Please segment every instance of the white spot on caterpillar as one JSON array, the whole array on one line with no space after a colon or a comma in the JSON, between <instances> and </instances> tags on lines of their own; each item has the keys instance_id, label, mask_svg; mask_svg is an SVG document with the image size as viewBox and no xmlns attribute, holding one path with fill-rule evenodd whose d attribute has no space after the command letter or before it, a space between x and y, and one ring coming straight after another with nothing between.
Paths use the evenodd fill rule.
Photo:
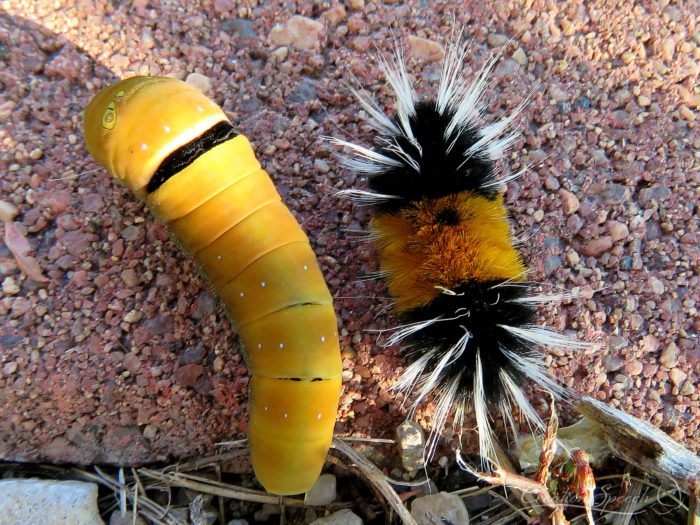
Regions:
<instances>
[{"instance_id":1,"label":"white spot on caterpillar","mask_svg":"<svg viewBox=\"0 0 700 525\"><path fill-rule=\"evenodd\" d=\"M258 343L257 348L260 349L262 348L262 344L260 343Z\"/></svg>"},{"instance_id":2,"label":"white spot on caterpillar","mask_svg":"<svg viewBox=\"0 0 700 525\"><path fill-rule=\"evenodd\" d=\"M202 107L199 105L196 106L197 111L202 112L204 111Z\"/></svg>"},{"instance_id":3,"label":"white spot on caterpillar","mask_svg":"<svg viewBox=\"0 0 700 525\"><path fill-rule=\"evenodd\" d=\"M288 417L288 413L284 413L283 416L283 418L287 419Z\"/></svg>"},{"instance_id":4,"label":"white spot on caterpillar","mask_svg":"<svg viewBox=\"0 0 700 525\"><path fill-rule=\"evenodd\" d=\"M164 125L163 128L163 130L167 133L168 133L172 130L171 129L168 125Z\"/></svg>"},{"instance_id":5,"label":"white spot on caterpillar","mask_svg":"<svg viewBox=\"0 0 700 525\"><path fill-rule=\"evenodd\" d=\"M241 298L245 296L244 292L240 292L240 296Z\"/></svg>"},{"instance_id":6,"label":"white spot on caterpillar","mask_svg":"<svg viewBox=\"0 0 700 525\"><path fill-rule=\"evenodd\" d=\"M284 348L284 343L279 343L279 348L282 349Z\"/></svg>"},{"instance_id":7,"label":"white spot on caterpillar","mask_svg":"<svg viewBox=\"0 0 700 525\"><path fill-rule=\"evenodd\" d=\"M140 149L144 151L148 149L148 148L147 144L143 143L142 143L140 147L142 148Z\"/></svg>"},{"instance_id":8,"label":"white spot on caterpillar","mask_svg":"<svg viewBox=\"0 0 700 525\"><path fill-rule=\"evenodd\" d=\"M316 417L317 417L318 421L319 420L322 418L322 414L320 413L318 413Z\"/></svg>"},{"instance_id":9,"label":"white spot on caterpillar","mask_svg":"<svg viewBox=\"0 0 700 525\"><path fill-rule=\"evenodd\" d=\"M266 413L269 409L269 408L268 406L264 406L264 410Z\"/></svg>"},{"instance_id":10,"label":"white spot on caterpillar","mask_svg":"<svg viewBox=\"0 0 700 525\"><path fill-rule=\"evenodd\" d=\"M325 336L320 336L322 337L320 339L322 343L325 342L326 339Z\"/></svg>"},{"instance_id":11,"label":"white spot on caterpillar","mask_svg":"<svg viewBox=\"0 0 700 525\"><path fill-rule=\"evenodd\" d=\"M221 258L221 255L218 255L217 258L217 260L221 260L222 256Z\"/></svg>"},{"instance_id":12,"label":"white spot on caterpillar","mask_svg":"<svg viewBox=\"0 0 700 525\"><path fill-rule=\"evenodd\" d=\"M265 288L266 286L266 282L264 281L263 280L260 284L262 288Z\"/></svg>"},{"instance_id":13,"label":"white spot on caterpillar","mask_svg":"<svg viewBox=\"0 0 700 525\"><path fill-rule=\"evenodd\" d=\"M306 265L304 265L303 268L305 271L308 270L308 266Z\"/></svg>"}]
</instances>

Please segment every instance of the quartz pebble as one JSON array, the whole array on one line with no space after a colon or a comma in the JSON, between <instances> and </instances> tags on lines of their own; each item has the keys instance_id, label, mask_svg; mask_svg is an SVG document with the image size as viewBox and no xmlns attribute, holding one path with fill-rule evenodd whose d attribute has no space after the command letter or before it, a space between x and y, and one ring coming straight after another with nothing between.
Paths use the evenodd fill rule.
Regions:
<instances>
[{"instance_id":1,"label":"quartz pebble","mask_svg":"<svg viewBox=\"0 0 700 525\"><path fill-rule=\"evenodd\" d=\"M10 524L55 525L104 525L100 517L97 505L98 488L96 484L77 481L60 481L35 479L0 480L0 522Z\"/></svg>"},{"instance_id":2,"label":"quartz pebble","mask_svg":"<svg viewBox=\"0 0 700 525\"><path fill-rule=\"evenodd\" d=\"M439 492L441 493L418 497L411 504L411 515L416 521L418 525L433 525L436 523L452 523L464 525L469 525L470 521L468 513L464 503L460 497L454 494L443 492Z\"/></svg>"},{"instance_id":3,"label":"quartz pebble","mask_svg":"<svg viewBox=\"0 0 700 525\"><path fill-rule=\"evenodd\" d=\"M412 474L423 468L424 464L425 437L421 426L415 421L407 420L398 427L396 433L401 459L404 469L407 473Z\"/></svg>"},{"instance_id":4,"label":"quartz pebble","mask_svg":"<svg viewBox=\"0 0 700 525\"><path fill-rule=\"evenodd\" d=\"M445 56L445 49L439 43L420 37L411 34L408 38L409 45L414 55L419 59L426 61L439 61Z\"/></svg>"},{"instance_id":5,"label":"quartz pebble","mask_svg":"<svg viewBox=\"0 0 700 525\"><path fill-rule=\"evenodd\" d=\"M311 506L325 506L330 504L336 499L336 477L331 474L322 474L308 492L304 496L304 504Z\"/></svg>"},{"instance_id":6,"label":"quartz pebble","mask_svg":"<svg viewBox=\"0 0 700 525\"><path fill-rule=\"evenodd\" d=\"M344 509L327 516L315 520L309 525L363 525L363 520L349 509Z\"/></svg>"}]
</instances>

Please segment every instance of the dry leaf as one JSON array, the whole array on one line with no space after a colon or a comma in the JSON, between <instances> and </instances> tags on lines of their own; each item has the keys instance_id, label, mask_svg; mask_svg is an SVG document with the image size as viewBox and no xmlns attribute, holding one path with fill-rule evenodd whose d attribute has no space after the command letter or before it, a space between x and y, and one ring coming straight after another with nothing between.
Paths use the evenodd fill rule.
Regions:
<instances>
[{"instance_id":1,"label":"dry leaf","mask_svg":"<svg viewBox=\"0 0 700 525\"><path fill-rule=\"evenodd\" d=\"M31 250L31 246L26 238L21 232L14 222L5 221L5 243L17 262L18 266L23 273L30 279L37 282L48 282L48 280L43 274L40 266L38 262L35 258L28 255Z\"/></svg>"}]
</instances>

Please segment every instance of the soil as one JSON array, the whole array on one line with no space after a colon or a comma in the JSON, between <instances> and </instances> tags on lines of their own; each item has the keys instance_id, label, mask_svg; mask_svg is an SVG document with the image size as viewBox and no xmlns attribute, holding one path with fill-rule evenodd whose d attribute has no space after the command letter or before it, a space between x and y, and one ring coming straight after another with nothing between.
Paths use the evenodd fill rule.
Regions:
<instances>
[{"instance_id":1,"label":"soil","mask_svg":"<svg viewBox=\"0 0 700 525\"><path fill-rule=\"evenodd\" d=\"M233 327L195 266L141 204L92 161L82 141L81 111L98 89L130 75L169 75L198 82L251 141L283 197L308 234L337 303L345 382L335 431L340 434L390 438L406 413L389 389L405 364L397 348L385 348L377 332L396 324L383 283L361 279L378 268L376 253L354 230L368 231L369 212L335 196L337 189L364 188L366 182L342 169L324 135L373 141L348 86L363 87L385 108L393 99L375 58L377 50L389 55L396 40L407 48L408 69L422 95L434 94L441 67L439 57L458 27L471 42L465 73L473 76L490 55L504 50L488 92L490 117L512 110L532 94L520 120L522 135L503 164L506 175L534 162L530 172L508 186L507 199L532 279L548 290L571 289L584 297L541 310L541 323L598 345L593 351L544 355L551 374L576 394L587 394L655 424L697 452L700 421L699 262L700 135L698 131L700 35L698 2L591 2L537 1L467 2L459 8L435 2L318 2L148 1L0 1L0 196L5 216L28 241L39 272L30 279L6 243L0 247L0 459L134 465L213 453L217 442L245 437L248 374ZM548 398L531 388L528 393L542 415L547 413ZM433 406L416 415L428 428ZM301 33L294 33L287 22L297 14ZM472 431L464 449L477 446Z\"/></svg>"}]
</instances>

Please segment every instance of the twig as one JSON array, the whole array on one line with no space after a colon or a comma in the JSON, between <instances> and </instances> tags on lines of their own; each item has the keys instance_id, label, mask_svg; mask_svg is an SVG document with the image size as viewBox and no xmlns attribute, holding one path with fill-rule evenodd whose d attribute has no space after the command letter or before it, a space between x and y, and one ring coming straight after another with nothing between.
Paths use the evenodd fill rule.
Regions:
<instances>
[{"instance_id":1,"label":"twig","mask_svg":"<svg viewBox=\"0 0 700 525\"><path fill-rule=\"evenodd\" d=\"M177 471L184 471L197 470L212 466L216 463L223 462L243 456L249 455L249 448L244 448L218 454L193 459L185 463L178 463L173 465L169 465L161 469L162 472Z\"/></svg>"},{"instance_id":2,"label":"twig","mask_svg":"<svg viewBox=\"0 0 700 525\"><path fill-rule=\"evenodd\" d=\"M568 523L564 516L561 508L554 500L547 490L545 486L523 476L509 472L498 465L492 464L494 474L475 471L469 468L458 454L458 463L462 468L476 477L480 480L495 486L501 486L517 490L525 494L529 494L535 496L542 507L544 511L537 513L543 518L555 525L562 525Z\"/></svg>"},{"instance_id":3,"label":"twig","mask_svg":"<svg viewBox=\"0 0 700 525\"><path fill-rule=\"evenodd\" d=\"M344 441L349 442L361 442L379 444L385 444L396 445L396 441L391 439L379 438L367 438L363 437L343 436L336 436Z\"/></svg>"},{"instance_id":4,"label":"twig","mask_svg":"<svg viewBox=\"0 0 700 525\"><path fill-rule=\"evenodd\" d=\"M700 483L695 483L692 489L693 489L690 495L689 506L688 521L688 525L700 525Z\"/></svg>"},{"instance_id":5,"label":"twig","mask_svg":"<svg viewBox=\"0 0 700 525\"><path fill-rule=\"evenodd\" d=\"M577 405L577 410L585 416L594 420L600 424L610 447L616 455L643 471L663 480L669 480L678 484L684 491L689 492L691 487L700 477L700 458L649 423L638 419L620 410L608 406L593 398L583 397Z\"/></svg>"},{"instance_id":6,"label":"twig","mask_svg":"<svg viewBox=\"0 0 700 525\"><path fill-rule=\"evenodd\" d=\"M636 510L635 507L642 490L643 484L636 481L632 481L628 493L628 495L624 503L619 512L615 517L613 521L613 525L629 525L630 522Z\"/></svg>"},{"instance_id":7,"label":"twig","mask_svg":"<svg viewBox=\"0 0 700 525\"><path fill-rule=\"evenodd\" d=\"M303 501L295 498L273 496L267 493L230 485L199 477L182 473L170 473L160 472L153 470L142 468L139 470L143 475L166 483L172 486L187 488L207 494L216 495L246 501L262 503L267 503L275 505L282 504L289 506L300 507L306 506Z\"/></svg>"},{"instance_id":8,"label":"twig","mask_svg":"<svg viewBox=\"0 0 700 525\"><path fill-rule=\"evenodd\" d=\"M393 489L387 480L385 475L373 464L339 438L334 438L333 443L334 447L354 462L357 466L367 478L381 493L394 510L405 525L418 525L414 519L403 504L397 493Z\"/></svg>"},{"instance_id":9,"label":"twig","mask_svg":"<svg viewBox=\"0 0 700 525\"><path fill-rule=\"evenodd\" d=\"M159 505L148 498L144 497L140 503L142 507L139 512L157 525L186 525L176 519L167 515L167 511ZM104 473L99 467L95 467L96 474L78 469L71 469L71 472L78 477L106 486L115 492L119 493L123 487L124 491L128 488L123 484ZM127 490L127 498L129 494Z\"/></svg>"}]
</instances>

